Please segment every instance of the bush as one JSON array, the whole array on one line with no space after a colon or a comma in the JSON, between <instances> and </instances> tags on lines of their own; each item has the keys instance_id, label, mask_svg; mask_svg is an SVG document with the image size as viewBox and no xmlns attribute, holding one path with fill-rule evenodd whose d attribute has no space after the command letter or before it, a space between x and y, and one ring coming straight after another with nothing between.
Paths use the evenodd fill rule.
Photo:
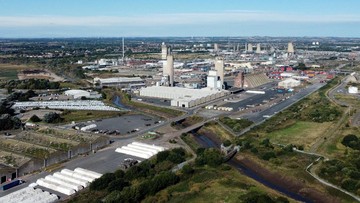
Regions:
<instances>
[{"instance_id":1,"label":"bush","mask_svg":"<svg viewBox=\"0 0 360 203\"><path fill-rule=\"evenodd\" d=\"M57 123L62 121L64 119L62 118L61 118L60 114L53 112L51 112L44 115L44 121L47 123Z\"/></svg>"},{"instance_id":2,"label":"bush","mask_svg":"<svg viewBox=\"0 0 360 203\"><path fill-rule=\"evenodd\" d=\"M91 182L90 186L90 190L95 190L97 191L102 190L107 188L109 184L110 183L116 179L116 177L114 173L107 173L101 176L101 177L96 179L92 182Z\"/></svg>"},{"instance_id":3,"label":"bush","mask_svg":"<svg viewBox=\"0 0 360 203\"><path fill-rule=\"evenodd\" d=\"M212 148L208 148L210 149L205 149L204 152L199 155L198 156L195 160L195 163L200 166L203 165L208 165L212 167L215 167L221 165L223 162L223 157L220 152L219 150Z\"/></svg>"},{"instance_id":4,"label":"bush","mask_svg":"<svg viewBox=\"0 0 360 203\"><path fill-rule=\"evenodd\" d=\"M33 115L29 120L32 122L40 122L41 120L37 115Z\"/></svg>"},{"instance_id":5,"label":"bush","mask_svg":"<svg viewBox=\"0 0 360 203\"><path fill-rule=\"evenodd\" d=\"M110 192L115 191L119 191L123 190L123 188L128 186L130 185L129 182L125 181L124 179L120 178L121 179L117 179L111 182L110 183L107 188L107 191Z\"/></svg>"},{"instance_id":6,"label":"bush","mask_svg":"<svg viewBox=\"0 0 360 203\"><path fill-rule=\"evenodd\" d=\"M353 134L348 134L350 135L346 135L343 139L341 143L345 146L349 147L356 150L360 150L360 140L357 136Z\"/></svg>"},{"instance_id":7,"label":"bush","mask_svg":"<svg viewBox=\"0 0 360 203\"><path fill-rule=\"evenodd\" d=\"M260 157L264 160L268 160L267 161L271 159L272 158L276 158L276 156L274 152L270 151L271 152L266 152Z\"/></svg>"}]
</instances>

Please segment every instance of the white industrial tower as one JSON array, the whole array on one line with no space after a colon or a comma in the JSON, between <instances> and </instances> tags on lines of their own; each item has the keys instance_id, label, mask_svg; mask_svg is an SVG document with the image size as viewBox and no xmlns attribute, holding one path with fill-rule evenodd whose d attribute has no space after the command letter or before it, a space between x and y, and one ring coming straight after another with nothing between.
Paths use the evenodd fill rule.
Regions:
<instances>
[{"instance_id":1,"label":"white industrial tower","mask_svg":"<svg viewBox=\"0 0 360 203\"><path fill-rule=\"evenodd\" d=\"M161 59L163 60L167 60L168 53L169 55L170 53L170 49L165 43L164 41L161 46Z\"/></svg>"},{"instance_id":2,"label":"white industrial tower","mask_svg":"<svg viewBox=\"0 0 360 203\"><path fill-rule=\"evenodd\" d=\"M257 45L256 53L259 54L261 53L261 46L259 42Z\"/></svg>"},{"instance_id":3,"label":"white industrial tower","mask_svg":"<svg viewBox=\"0 0 360 203\"><path fill-rule=\"evenodd\" d=\"M221 81L221 85L225 84L224 83L224 62L223 58L218 57L218 58L215 59L215 70L217 71L217 75L219 76Z\"/></svg>"},{"instance_id":4,"label":"white industrial tower","mask_svg":"<svg viewBox=\"0 0 360 203\"><path fill-rule=\"evenodd\" d=\"M173 54L172 56L171 54L167 56L167 61L166 70L168 74L167 74L169 77L169 82L170 82L169 86L174 86L174 63Z\"/></svg>"},{"instance_id":5,"label":"white industrial tower","mask_svg":"<svg viewBox=\"0 0 360 203\"><path fill-rule=\"evenodd\" d=\"M295 53L293 44L294 43L290 42L288 44L287 52L289 55L293 55Z\"/></svg>"},{"instance_id":6,"label":"white industrial tower","mask_svg":"<svg viewBox=\"0 0 360 203\"><path fill-rule=\"evenodd\" d=\"M250 42L248 45L247 51L249 52L253 52L253 46Z\"/></svg>"}]
</instances>

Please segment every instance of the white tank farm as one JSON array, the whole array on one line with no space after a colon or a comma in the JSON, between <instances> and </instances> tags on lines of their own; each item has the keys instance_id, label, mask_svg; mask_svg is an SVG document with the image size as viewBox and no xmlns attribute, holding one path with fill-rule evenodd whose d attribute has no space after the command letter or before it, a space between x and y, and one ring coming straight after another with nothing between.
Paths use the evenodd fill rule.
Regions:
<instances>
[{"instance_id":1,"label":"white tank farm","mask_svg":"<svg viewBox=\"0 0 360 203\"><path fill-rule=\"evenodd\" d=\"M40 203L52 203L58 201L58 196L45 191L44 193L41 189L35 189L31 187L26 187L2 197L0 197L0 202L9 203L17 203L21 202L22 203L35 203L33 202Z\"/></svg>"},{"instance_id":2,"label":"white tank farm","mask_svg":"<svg viewBox=\"0 0 360 203\"><path fill-rule=\"evenodd\" d=\"M83 189L83 186L79 185L81 184L76 184L57 177L51 176L53 175L49 175L45 177L45 179L55 183L57 183L64 186L74 189L75 191L79 191L79 190Z\"/></svg>"},{"instance_id":3,"label":"white tank farm","mask_svg":"<svg viewBox=\"0 0 360 203\"><path fill-rule=\"evenodd\" d=\"M84 187L88 187L89 185L89 181L79 178L76 178L66 174L58 172L57 172L52 175L55 177L57 177L64 180L75 183L76 184L78 184Z\"/></svg>"},{"instance_id":4,"label":"white tank farm","mask_svg":"<svg viewBox=\"0 0 360 203\"><path fill-rule=\"evenodd\" d=\"M77 168L73 171L80 173L82 173L91 177L98 178L99 178L103 175L101 174L96 172L81 168Z\"/></svg>"},{"instance_id":5,"label":"white tank farm","mask_svg":"<svg viewBox=\"0 0 360 203\"><path fill-rule=\"evenodd\" d=\"M64 169L60 171L62 172L61 173L69 175L73 177L80 178L87 181L91 182L95 180L95 178L82 174L72 171L68 169Z\"/></svg>"},{"instance_id":6,"label":"white tank farm","mask_svg":"<svg viewBox=\"0 0 360 203\"><path fill-rule=\"evenodd\" d=\"M75 190L71 188L67 187L57 183L52 182L43 178L36 180L36 183L39 185L50 189L64 194L69 196L75 193Z\"/></svg>"}]
</instances>

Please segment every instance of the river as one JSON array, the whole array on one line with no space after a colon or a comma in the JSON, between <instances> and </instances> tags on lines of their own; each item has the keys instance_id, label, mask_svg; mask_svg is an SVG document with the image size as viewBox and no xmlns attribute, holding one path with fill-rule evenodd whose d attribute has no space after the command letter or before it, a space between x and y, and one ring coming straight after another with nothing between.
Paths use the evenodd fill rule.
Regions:
<instances>
[{"instance_id":1,"label":"river","mask_svg":"<svg viewBox=\"0 0 360 203\"><path fill-rule=\"evenodd\" d=\"M277 185L274 183L267 180L262 177L242 164L239 160L233 158L227 163L232 166L238 170L245 175L261 183L266 186L283 194L295 200L303 202L309 202L309 203L313 202L313 201L299 194L293 192L284 187ZM219 148L221 144L214 143L216 142L206 136L198 134L194 134L196 141L202 146L206 148Z\"/></svg>"}]
</instances>

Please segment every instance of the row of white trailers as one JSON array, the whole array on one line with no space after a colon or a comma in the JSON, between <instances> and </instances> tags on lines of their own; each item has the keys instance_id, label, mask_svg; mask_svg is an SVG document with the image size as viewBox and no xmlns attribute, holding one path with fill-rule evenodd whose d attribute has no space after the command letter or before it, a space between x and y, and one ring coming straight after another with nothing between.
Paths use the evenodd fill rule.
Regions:
<instances>
[{"instance_id":1,"label":"row of white trailers","mask_svg":"<svg viewBox=\"0 0 360 203\"><path fill-rule=\"evenodd\" d=\"M205 106L205 110L206 109L212 110L211 109L222 111L233 111L233 108L231 107L219 107L211 105L207 105L209 106Z\"/></svg>"},{"instance_id":2,"label":"row of white trailers","mask_svg":"<svg viewBox=\"0 0 360 203\"><path fill-rule=\"evenodd\" d=\"M78 110L91 110L112 111L119 111L119 109L110 106L104 105L106 104L101 101L93 100L82 100L78 101L35 101L19 102L15 102L15 103L12 107L12 108L17 109L22 109L38 107L39 108L59 109Z\"/></svg>"},{"instance_id":3,"label":"row of white trailers","mask_svg":"<svg viewBox=\"0 0 360 203\"><path fill-rule=\"evenodd\" d=\"M116 149L115 151L119 153L121 153L137 157L145 159L148 159L153 156L160 152L165 150L165 148L160 146L146 144L138 142L134 142L132 143L121 147Z\"/></svg>"},{"instance_id":4,"label":"row of white trailers","mask_svg":"<svg viewBox=\"0 0 360 203\"><path fill-rule=\"evenodd\" d=\"M81 190L86 187L88 187L90 183L96 179L101 177L102 174L85 169L81 168L77 168L74 170L64 169L59 172L54 173L53 175L49 175L44 178L39 179L34 183L30 184L29 187L22 189L0 198L0 202L13 203L24 202L35 203L52 203L58 201L58 196L54 194L50 194L49 192L41 190L40 188L36 188L38 185L49 189L69 196Z\"/></svg>"}]
</instances>

